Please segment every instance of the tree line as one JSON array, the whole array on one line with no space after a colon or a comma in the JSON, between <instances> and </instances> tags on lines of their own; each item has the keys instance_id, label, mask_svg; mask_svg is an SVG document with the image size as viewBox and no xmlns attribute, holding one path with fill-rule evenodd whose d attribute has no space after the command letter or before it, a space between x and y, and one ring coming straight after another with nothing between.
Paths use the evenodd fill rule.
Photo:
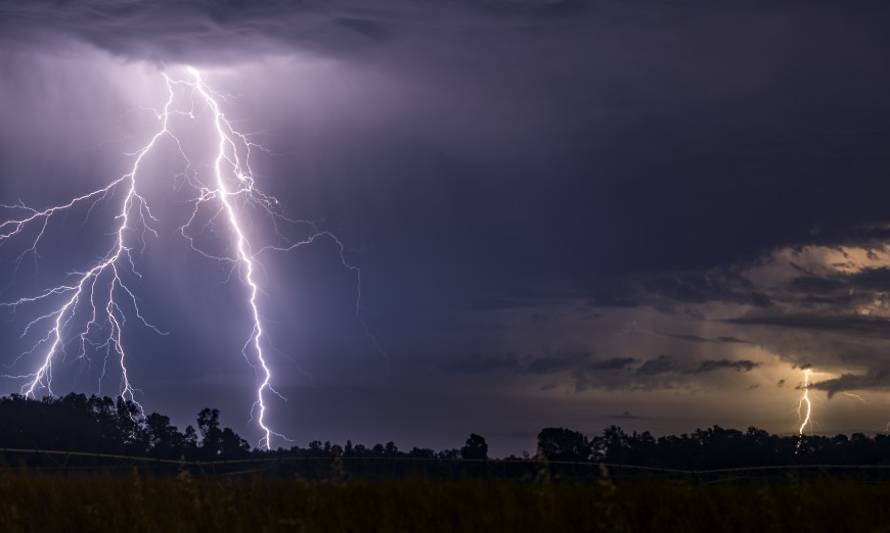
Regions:
<instances>
[{"instance_id":1,"label":"tree line","mask_svg":"<svg viewBox=\"0 0 890 533\"><path fill-rule=\"evenodd\" d=\"M490 459L485 437L471 433L462 447L437 451L426 448L399 449L393 442L368 446L347 441L344 445L314 441L303 447L266 451L256 449L230 428L221 426L218 409L205 408L199 412L195 423L180 431L165 415L154 413L146 415L132 402L104 397L70 394L63 397L35 400L17 394L0 398L0 448L18 448L118 454L170 459L199 460L219 460L265 457L407 459L483 461ZM670 468L703 469L795 464L823 464L856 465L890 464L890 436L881 434L871 436L861 433L831 436L779 436L753 427L742 431L717 426L688 433L655 437L649 432L627 432L616 426L610 426L591 438L580 432L564 428L543 428L538 435L536 453L491 460L502 461L608 463Z\"/></svg>"}]
</instances>

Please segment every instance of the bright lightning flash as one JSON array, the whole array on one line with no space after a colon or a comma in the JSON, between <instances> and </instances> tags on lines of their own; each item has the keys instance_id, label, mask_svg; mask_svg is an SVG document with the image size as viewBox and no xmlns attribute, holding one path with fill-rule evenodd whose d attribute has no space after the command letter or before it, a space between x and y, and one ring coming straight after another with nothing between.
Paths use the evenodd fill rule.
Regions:
<instances>
[{"instance_id":1,"label":"bright lightning flash","mask_svg":"<svg viewBox=\"0 0 890 533\"><path fill-rule=\"evenodd\" d=\"M812 410L812 403L809 396L809 391L811 372L811 368L804 369L804 380L802 386L802 394L798 404L798 416L801 423L798 433L800 437L803 437L805 431L810 422Z\"/></svg>"},{"instance_id":2,"label":"bright lightning flash","mask_svg":"<svg viewBox=\"0 0 890 533\"><path fill-rule=\"evenodd\" d=\"M278 212L278 200L257 189L250 165L252 149L265 149L234 128L221 109L219 95L210 89L197 69L188 66L189 79L177 79L162 73L168 99L157 115L159 126L146 145L136 151L131 170L101 188L39 211L21 202L0 207L18 214L0 224L0 247L15 238L25 239L27 247L18 258L19 262L29 254L35 256L54 216L89 205L88 215L98 203L116 196L122 198L115 218L114 241L105 255L88 269L70 275L68 279L35 295L0 304L14 310L44 301L61 300L54 309L31 320L22 331L22 338L45 322L49 322L46 334L13 362L43 349L37 369L27 374L2 376L22 381L21 394L33 398L40 389L53 396L52 375L54 361L73 343L77 346L79 358L89 361L90 349L105 352L99 387L104 379L108 359L113 355L120 366L121 382L118 395L141 408L127 370L127 353L123 340L128 311L146 327L162 335L167 334L144 318L135 293L127 284L128 279L143 277L136 268L134 256L145 251L147 234L159 237L152 224L157 221L146 198L140 192L141 162L164 139L172 141L186 165L185 182L195 195L189 200L193 207L192 215L179 230L192 249L209 259L230 264L233 270L239 272L245 284L251 333L242 348L242 354L256 370L259 383L251 412L261 431L260 448L271 449L273 436L286 438L271 429L267 420L267 393L279 394L272 387L273 373L264 351L262 315L258 299L260 290L256 277L258 267L257 256L268 251L286 252L326 237L338 246L340 263L356 275L356 314L360 301L360 271L346 261L343 243L333 233L319 230L312 222L287 218ZM216 148L211 175L205 183L187 156L183 144L173 131L170 119L178 115L196 119L196 112L205 110L211 115ZM253 246L242 219L245 206L257 207L270 216L280 239L279 222L305 226L309 229L309 237L284 245ZM231 253L225 256L208 252L197 246L194 228L202 210L210 208L214 214L207 226L224 216L231 239ZM186 111L176 107L177 98L184 96L191 107Z\"/></svg>"}]
</instances>

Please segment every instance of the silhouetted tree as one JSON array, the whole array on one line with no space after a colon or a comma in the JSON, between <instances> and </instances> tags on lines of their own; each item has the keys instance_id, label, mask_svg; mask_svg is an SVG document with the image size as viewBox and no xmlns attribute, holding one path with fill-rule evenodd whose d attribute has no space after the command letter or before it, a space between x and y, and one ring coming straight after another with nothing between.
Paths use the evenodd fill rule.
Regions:
<instances>
[{"instance_id":1,"label":"silhouetted tree","mask_svg":"<svg viewBox=\"0 0 890 533\"><path fill-rule=\"evenodd\" d=\"M487 458L488 450L484 437L472 433L462 448L436 451L416 447L404 453L392 442L369 447L348 441L344 447L329 442L311 441L307 448L294 447L270 452L251 450L249 444L230 428L221 428L218 409L204 408L198 414L196 427L188 426L181 433L165 415L154 413L144 416L138 405L124 400L78 394L71 394L58 398L30 399L20 395L0 397L0 448L46 449L191 459L223 459L243 457L253 454L302 457L351 458L340 463L379 473L380 461L372 461L362 467L360 458L387 459L411 458L444 461ZM753 427L742 431L715 426L684 434L655 437L647 432L628 433L616 426L610 426L591 439L578 432L562 428L544 428L538 436L538 458L550 461L591 461L677 468L698 469L793 464L890 465L890 435L869 436L861 433L831 436L777 436ZM484 475L490 465L465 465L456 469L451 464L431 467L468 475ZM405 474L412 468L424 468L416 461L406 461L404 465L391 468L389 472ZM521 460L532 461L526 453ZM44 457L33 461L48 461Z\"/></svg>"},{"instance_id":2,"label":"silhouetted tree","mask_svg":"<svg viewBox=\"0 0 890 533\"><path fill-rule=\"evenodd\" d=\"M399 451L396 445L390 440L385 446L383 454L386 457L399 457Z\"/></svg>"},{"instance_id":3,"label":"silhouetted tree","mask_svg":"<svg viewBox=\"0 0 890 533\"><path fill-rule=\"evenodd\" d=\"M460 451L457 449L446 449L437 453L436 455L438 459L447 460L452 460L460 458Z\"/></svg>"},{"instance_id":4,"label":"silhouetted tree","mask_svg":"<svg viewBox=\"0 0 890 533\"><path fill-rule=\"evenodd\" d=\"M219 416L219 409L204 408L199 412L197 420L198 430L201 435L201 445L202 455L209 457L215 457L221 453L222 430L220 429Z\"/></svg>"},{"instance_id":5,"label":"silhouetted tree","mask_svg":"<svg viewBox=\"0 0 890 533\"><path fill-rule=\"evenodd\" d=\"M171 425L169 417L155 413L151 413L145 420L148 436L148 444L152 455L168 458L175 458L182 455L186 447L185 437L175 426Z\"/></svg>"},{"instance_id":6,"label":"silhouetted tree","mask_svg":"<svg viewBox=\"0 0 890 533\"><path fill-rule=\"evenodd\" d=\"M193 451L197 448L198 444L198 437L197 432L193 426L189 425L185 428L184 435L184 444L186 451Z\"/></svg>"},{"instance_id":7,"label":"silhouetted tree","mask_svg":"<svg viewBox=\"0 0 890 533\"><path fill-rule=\"evenodd\" d=\"M538 434L538 453L549 460L556 461L584 461L588 459L590 452L590 446L586 437L581 433L563 428L545 428Z\"/></svg>"},{"instance_id":8,"label":"silhouetted tree","mask_svg":"<svg viewBox=\"0 0 890 533\"><path fill-rule=\"evenodd\" d=\"M238 435L232 429L225 427L220 434L219 445L217 455L229 458L236 458L245 455L250 451L250 447L249 443Z\"/></svg>"},{"instance_id":9,"label":"silhouetted tree","mask_svg":"<svg viewBox=\"0 0 890 533\"><path fill-rule=\"evenodd\" d=\"M414 447L408 453L408 457L420 459L434 459L436 455L435 451L431 449L425 448L420 448Z\"/></svg>"},{"instance_id":10,"label":"silhouetted tree","mask_svg":"<svg viewBox=\"0 0 890 533\"><path fill-rule=\"evenodd\" d=\"M460 454L463 459L480 460L488 459L488 446L484 437L474 433L472 433L466 441L465 445L460 450Z\"/></svg>"}]
</instances>

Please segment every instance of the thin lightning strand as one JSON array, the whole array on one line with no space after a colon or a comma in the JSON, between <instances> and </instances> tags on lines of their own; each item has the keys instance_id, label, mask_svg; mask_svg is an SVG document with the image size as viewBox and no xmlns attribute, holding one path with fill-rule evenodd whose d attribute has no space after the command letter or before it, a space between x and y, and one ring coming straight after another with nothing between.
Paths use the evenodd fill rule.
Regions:
<instances>
[{"instance_id":1,"label":"thin lightning strand","mask_svg":"<svg viewBox=\"0 0 890 533\"><path fill-rule=\"evenodd\" d=\"M801 424L798 431L800 437L804 437L804 431L810 423L810 421L812 410L812 403L809 397L809 391L811 368L804 369L804 381L802 387L802 394L798 404L798 416L801 421Z\"/></svg>"},{"instance_id":2,"label":"thin lightning strand","mask_svg":"<svg viewBox=\"0 0 890 533\"><path fill-rule=\"evenodd\" d=\"M846 396L857 400L863 403L868 404L868 401L862 396L858 394L847 391L843 391L842 394Z\"/></svg>"},{"instance_id":3,"label":"thin lightning strand","mask_svg":"<svg viewBox=\"0 0 890 533\"><path fill-rule=\"evenodd\" d=\"M273 374L264 351L264 332L259 301L260 287L256 279L258 254L268 251L287 252L324 238L335 242L341 264L356 276L355 314L369 339L381 354L386 355L359 314L361 299L361 271L346 260L344 244L330 231L321 231L312 221L288 219L277 211L278 200L257 189L250 164L252 149L267 150L236 130L221 110L220 96L208 87L198 70L188 66L189 80L175 79L162 72L167 91L167 99L162 111L155 112L161 126L146 145L134 153L135 159L130 171L101 188L44 210L33 209L21 202L0 207L22 215L0 223L0 247L13 238L26 236L29 227L36 226L36 234L18 258L18 263L29 254L38 255L38 247L54 215L71 210L81 204L89 204L88 218L97 204L121 188L125 192L117 220L115 243L103 259L85 271L71 275L73 279L35 295L0 304L15 311L20 307L63 296L63 302L53 310L30 321L22 333L23 338L45 321L52 322L49 331L11 364L47 345L38 370L24 375L8 375L4 377L27 381L21 392L32 399L42 387L52 396L52 367L60 352L65 353L67 328L77 319L79 305L88 306L87 320L75 337L79 346L78 357L90 361L86 354L90 348L106 351L100 378L100 390L109 358L114 354L120 366L121 379L120 397L142 408L135 398L136 389L131 385L123 339L127 316L123 309L129 308L144 326L161 335L167 334L147 321L139 307L137 297L125 282L122 271L141 279L133 258L134 244L127 238L129 233L140 230L138 254L145 251L147 234L159 236L150 224L157 221L147 201L138 191L138 175L142 161L164 136L172 140L186 166L184 171L174 176L197 195L190 200L194 211L178 231L193 250L206 258L231 265L232 271L240 270L247 290L246 303L250 311L250 333L242 348L242 354L258 373L257 395L251 411L261 431L260 448L271 449L272 437L287 438L271 429L267 421L267 393L282 397L272 386ZM212 185L202 182L181 141L170 129L170 119L174 114L196 119L196 107L199 103L211 113L217 148L212 167ZM239 199L262 210L271 217L278 238L285 239L279 230L279 223L306 225L310 236L285 245L252 246L235 201ZM226 220L232 239L233 256L216 253L201 248L195 239L222 217ZM174 108L177 92L188 91L189 111ZM214 214L196 231L200 215L206 205ZM96 342L93 334L104 329L108 334ZM107 292L98 289L102 283L107 283Z\"/></svg>"}]
</instances>

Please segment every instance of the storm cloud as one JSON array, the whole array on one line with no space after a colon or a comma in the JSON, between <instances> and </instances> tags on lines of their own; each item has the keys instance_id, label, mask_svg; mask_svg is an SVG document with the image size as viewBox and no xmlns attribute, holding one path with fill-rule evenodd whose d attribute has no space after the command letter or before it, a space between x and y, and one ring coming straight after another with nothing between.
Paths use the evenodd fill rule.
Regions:
<instances>
[{"instance_id":1,"label":"storm cloud","mask_svg":"<svg viewBox=\"0 0 890 533\"><path fill-rule=\"evenodd\" d=\"M488 32L503 26L511 27L546 22L550 19L577 15L587 10L586 2L576 0L542 1L487 0L443 3L427 2L420 4L403 0L382 0L362 5L344 0L326 1L263 0L251 2L200 0L127 1L93 0L70 2L4 0L0 5L0 34L5 42L20 45L40 46L66 39L86 43L126 58L161 62L182 61L208 61L212 62L243 61L248 57L266 54L277 55L298 49L311 50L328 54L350 54L395 40L423 36L443 39Z\"/></svg>"},{"instance_id":2,"label":"storm cloud","mask_svg":"<svg viewBox=\"0 0 890 533\"><path fill-rule=\"evenodd\" d=\"M840 392L848 391L881 390L885 391L890 389L890 370L883 371L877 371L862 375L846 373L834 378L814 383L809 387L813 389L826 391L829 398Z\"/></svg>"},{"instance_id":3,"label":"storm cloud","mask_svg":"<svg viewBox=\"0 0 890 533\"><path fill-rule=\"evenodd\" d=\"M289 402L275 407L275 422L296 438L392 440L441 448L472 430L512 436L492 446L517 452L541 425L565 424L595 429L620 413L627 424L659 423L666 432L715 423L758 424L780 432L792 427L802 365L812 364L815 390L832 395L845 390L886 391L889 308L890 162L890 79L886 67L890 8L882 1L862 1L853 9L838 2L673 2L656 0L298 1L0 1L0 185L0 204L48 205L119 174L154 122L153 110L164 100L160 70L187 63L206 69L207 79L226 96L226 113L269 148L254 159L260 184L280 199L288 216L316 221L342 238L345 256L362 270L361 310L355 315L355 278L338 263L338 248L329 241L293 254L265 257L263 298L278 386ZM148 408L168 411L182 424L204 405L219 405L246 435L254 374L241 358L240 289L227 268L194 258L174 238L184 207L175 195L176 153L153 164L161 234L137 260L146 277L135 283L146 315L161 318L167 337L133 330L133 365ZM101 245L73 245L74 218L54 223L38 261L19 261L21 242L0 249L4 298L26 295L104 253ZM19 339L26 314L4 315L0 337L6 365L31 346ZM96 359L90 369L68 359L55 372L72 390L95 390ZM100 207L81 231L99 235L109 214ZM838 429L848 421L823 408L824 428ZM879 410L859 409L854 424L873 425ZM14 370L29 371L32 360L25 356Z\"/></svg>"}]
</instances>

